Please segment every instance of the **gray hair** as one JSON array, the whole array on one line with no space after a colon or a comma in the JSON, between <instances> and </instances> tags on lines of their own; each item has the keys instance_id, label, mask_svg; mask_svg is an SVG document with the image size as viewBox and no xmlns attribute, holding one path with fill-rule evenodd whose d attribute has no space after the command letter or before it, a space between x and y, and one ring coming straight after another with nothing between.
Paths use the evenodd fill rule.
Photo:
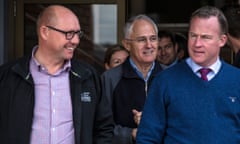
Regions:
<instances>
[{"instance_id":1,"label":"gray hair","mask_svg":"<svg viewBox=\"0 0 240 144\"><path fill-rule=\"evenodd\" d=\"M134 22L138 20L144 20L152 24L156 32L157 35L158 31L158 28L156 23L148 16L144 14L141 14L130 18L126 23L124 27L124 38L129 38L129 37L132 32Z\"/></svg>"}]
</instances>

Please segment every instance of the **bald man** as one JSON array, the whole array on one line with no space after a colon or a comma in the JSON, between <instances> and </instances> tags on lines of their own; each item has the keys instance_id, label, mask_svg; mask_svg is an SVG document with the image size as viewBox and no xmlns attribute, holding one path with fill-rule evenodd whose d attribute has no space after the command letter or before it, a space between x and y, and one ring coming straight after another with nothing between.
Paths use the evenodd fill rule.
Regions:
<instances>
[{"instance_id":1,"label":"bald man","mask_svg":"<svg viewBox=\"0 0 240 144\"><path fill-rule=\"evenodd\" d=\"M92 67L77 60L72 59L75 50L80 42L80 39L83 34L78 18L70 9L60 5L51 5L43 10L39 16L37 22L38 45L33 48L31 55L22 58L12 63L6 63L0 67L0 140L0 144L94 144L111 144L113 132L113 122L111 108L105 97L101 95L101 89L100 80L96 72Z\"/></svg>"}]
</instances>

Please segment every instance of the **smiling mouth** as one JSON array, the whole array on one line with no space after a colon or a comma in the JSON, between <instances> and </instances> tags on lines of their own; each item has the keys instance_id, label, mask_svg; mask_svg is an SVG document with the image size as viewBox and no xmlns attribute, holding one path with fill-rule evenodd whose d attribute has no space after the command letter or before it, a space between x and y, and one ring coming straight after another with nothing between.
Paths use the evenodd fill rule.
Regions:
<instances>
[{"instance_id":1,"label":"smiling mouth","mask_svg":"<svg viewBox=\"0 0 240 144\"><path fill-rule=\"evenodd\" d=\"M146 50L148 51L144 51L143 54L152 54L153 52L153 50Z\"/></svg>"},{"instance_id":2,"label":"smiling mouth","mask_svg":"<svg viewBox=\"0 0 240 144\"><path fill-rule=\"evenodd\" d=\"M65 49L73 51L75 49L72 47L68 47Z\"/></svg>"}]
</instances>

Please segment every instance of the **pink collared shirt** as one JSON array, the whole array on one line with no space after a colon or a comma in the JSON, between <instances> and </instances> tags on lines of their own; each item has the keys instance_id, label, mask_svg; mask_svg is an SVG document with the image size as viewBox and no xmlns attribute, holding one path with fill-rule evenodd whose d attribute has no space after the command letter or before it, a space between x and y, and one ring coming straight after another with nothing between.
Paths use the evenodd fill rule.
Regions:
<instances>
[{"instance_id":1,"label":"pink collared shirt","mask_svg":"<svg viewBox=\"0 0 240 144\"><path fill-rule=\"evenodd\" d=\"M69 78L69 74L68 70L70 66L70 62L66 63L63 69L62 69L53 75L48 74L47 70L43 67L33 58L30 64L30 70L34 80L35 92L35 103L33 121L31 137L30 144L75 144L74 137L74 132L72 110L72 106L70 93Z\"/></svg>"}]
</instances>

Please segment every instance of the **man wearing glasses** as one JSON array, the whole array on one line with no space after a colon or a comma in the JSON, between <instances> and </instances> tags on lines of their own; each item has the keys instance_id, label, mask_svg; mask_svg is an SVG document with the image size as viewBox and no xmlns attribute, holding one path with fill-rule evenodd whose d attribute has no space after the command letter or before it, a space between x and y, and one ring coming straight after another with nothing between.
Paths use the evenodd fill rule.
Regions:
<instances>
[{"instance_id":1,"label":"man wearing glasses","mask_svg":"<svg viewBox=\"0 0 240 144\"><path fill-rule=\"evenodd\" d=\"M79 144L111 144L113 129L113 124L111 108L106 98L101 93L100 79L96 72L92 67L77 60L72 59L74 51L78 45L83 34L77 16L68 8L58 5L53 5L46 8L39 16L37 23L38 45L33 48L32 55L27 57L22 58L11 64L5 64L0 67L0 144Z\"/></svg>"},{"instance_id":2,"label":"man wearing glasses","mask_svg":"<svg viewBox=\"0 0 240 144\"><path fill-rule=\"evenodd\" d=\"M160 64L156 60L157 53L158 49L158 30L156 25L148 16L144 15L137 15L137 16L130 18L126 24L124 30L124 35L123 44L125 48L129 51L129 56L125 62L119 66L106 71L102 74L102 80L104 88L104 92L112 103L113 114L115 123L113 144L128 144L135 143L135 139L138 125L141 118L141 112L147 95L148 89L153 79L161 70Z\"/></svg>"}]
</instances>

